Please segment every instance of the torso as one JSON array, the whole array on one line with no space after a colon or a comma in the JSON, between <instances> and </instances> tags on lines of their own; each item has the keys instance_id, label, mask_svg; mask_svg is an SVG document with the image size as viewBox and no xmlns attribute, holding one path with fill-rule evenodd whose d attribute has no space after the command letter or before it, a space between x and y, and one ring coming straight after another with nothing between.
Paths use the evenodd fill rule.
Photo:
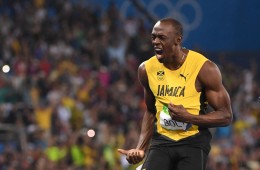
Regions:
<instances>
[{"instance_id":1,"label":"torso","mask_svg":"<svg viewBox=\"0 0 260 170\"><path fill-rule=\"evenodd\" d=\"M166 108L169 102L171 102L177 105L181 104L192 114L196 115L200 114L201 108L204 104L205 100L201 91L201 86L197 78L200 70L203 65L207 60L205 57L200 54L193 51L189 51L186 60L180 68L176 70L171 70L167 69L164 65L157 60L155 56L145 62L145 65L148 78L148 82L151 90L155 97L156 101L155 105L157 110L156 117L157 120L156 125L156 133L162 135L175 141L178 141L195 135L200 132L198 126L188 124L172 120L167 112Z\"/></svg>"}]
</instances>

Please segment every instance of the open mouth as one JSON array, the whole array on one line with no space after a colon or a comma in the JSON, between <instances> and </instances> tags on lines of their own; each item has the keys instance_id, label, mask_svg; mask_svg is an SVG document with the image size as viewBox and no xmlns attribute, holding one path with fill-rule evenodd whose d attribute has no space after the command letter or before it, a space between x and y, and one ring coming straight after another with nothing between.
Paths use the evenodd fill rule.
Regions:
<instances>
[{"instance_id":1,"label":"open mouth","mask_svg":"<svg viewBox=\"0 0 260 170\"><path fill-rule=\"evenodd\" d=\"M157 58L159 61L163 58L162 53L163 55L163 50L160 48L154 48L155 54Z\"/></svg>"},{"instance_id":2,"label":"open mouth","mask_svg":"<svg viewBox=\"0 0 260 170\"><path fill-rule=\"evenodd\" d=\"M157 48L156 47L155 52L157 55L162 55L163 51L162 49Z\"/></svg>"}]
</instances>

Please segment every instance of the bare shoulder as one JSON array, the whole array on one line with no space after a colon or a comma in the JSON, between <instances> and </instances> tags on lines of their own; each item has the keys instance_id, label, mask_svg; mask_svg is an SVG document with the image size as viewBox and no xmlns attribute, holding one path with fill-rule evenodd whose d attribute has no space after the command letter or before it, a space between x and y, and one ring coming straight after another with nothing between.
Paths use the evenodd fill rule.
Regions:
<instances>
[{"instance_id":1,"label":"bare shoulder","mask_svg":"<svg viewBox=\"0 0 260 170\"><path fill-rule=\"evenodd\" d=\"M139 65L138 70L138 72L143 71L141 72L145 71L145 62L143 62Z\"/></svg>"},{"instance_id":2,"label":"bare shoulder","mask_svg":"<svg viewBox=\"0 0 260 170\"><path fill-rule=\"evenodd\" d=\"M145 66L145 62L143 62L139 65L138 70L138 78L140 82L144 87L148 87L148 79Z\"/></svg>"},{"instance_id":3,"label":"bare shoulder","mask_svg":"<svg viewBox=\"0 0 260 170\"><path fill-rule=\"evenodd\" d=\"M222 76L219 67L213 62L209 60L205 62L200 71L198 76L199 80L202 85L203 86L207 88L217 88L221 86L222 84Z\"/></svg>"},{"instance_id":4,"label":"bare shoulder","mask_svg":"<svg viewBox=\"0 0 260 170\"><path fill-rule=\"evenodd\" d=\"M139 65L138 70L138 74L139 78L145 76L143 75L147 75L146 74L145 62L143 62Z\"/></svg>"}]
</instances>

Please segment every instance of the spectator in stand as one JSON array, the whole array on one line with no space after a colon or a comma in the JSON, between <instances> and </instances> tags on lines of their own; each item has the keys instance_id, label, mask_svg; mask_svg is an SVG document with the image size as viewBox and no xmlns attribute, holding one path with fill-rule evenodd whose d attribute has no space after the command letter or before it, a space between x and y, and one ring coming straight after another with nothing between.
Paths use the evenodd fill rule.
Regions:
<instances>
[{"instance_id":1,"label":"spectator in stand","mask_svg":"<svg viewBox=\"0 0 260 170\"><path fill-rule=\"evenodd\" d=\"M115 170L131 170L135 168L123 161L124 157L118 154L115 148L130 147L136 144L134 138L139 132L139 125L145 109L144 102L142 98L143 94L135 75L137 66L153 53L150 44L150 31L145 27L142 19L133 17L125 20L121 19L118 8L113 4L103 11L85 1L70 0L66 1L40 0L29 0L19 1L1 0L0 5L0 65L8 63L12 70L7 74L0 73L0 119L2 123L8 123L13 129L0 134L0 169L15 169L23 170L28 169L43 170L50 169L49 165L59 169ZM226 61L222 66L224 81L231 92L231 98L238 101L235 107L235 127L231 127L231 133L225 141L233 147L222 147L222 143L217 137L213 139L213 147L216 151L209 156L211 161L207 170L216 170L215 166L220 166L220 162L230 169L235 167L246 168L257 165L259 158L260 127L259 122L259 104L249 103L240 106L241 99L238 94L243 87L242 78L235 75L245 69ZM108 57L110 42L115 37L124 38L120 55ZM60 162L52 162L47 150L56 147L61 147L66 151ZM253 102L256 96L260 96L259 77L253 72L254 77L252 86ZM75 137L79 128L87 129L92 128L97 132L92 139L85 133ZM39 119L39 105L43 101L46 105L45 109L50 109L47 113L45 121ZM110 134L106 139L108 146L99 138L99 134L106 133L103 123L109 128ZM134 32L129 31L129 22L136 23ZM83 123L79 127L75 127L75 120L81 118ZM26 144L21 147L21 134L25 134ZM50 132L47 136L40 127L46 128ZM243 156L237 157L232 153L243 153ZM66 112L67 117L58 115ZM132 143L125 142L125 138L129 139ZM15 135L15 140L7 138ZM76 118L70 119L74 113ZM16 129L21 130L17 135ZM69 141L74 137L75 141ZM68 93L64 93L65 88Z\"/></svg>"}]
</instances>

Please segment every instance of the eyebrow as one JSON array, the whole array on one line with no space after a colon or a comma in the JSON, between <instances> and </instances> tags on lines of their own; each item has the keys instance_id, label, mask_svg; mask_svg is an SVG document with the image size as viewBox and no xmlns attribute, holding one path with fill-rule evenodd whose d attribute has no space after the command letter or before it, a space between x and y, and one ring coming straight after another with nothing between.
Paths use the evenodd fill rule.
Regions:
<instances>
[{"instance_id":1,"label":"eyebrow","mask_svg":"<svg viewBox=\"0 0 260 170\"><path fill-rule=\"evenodd\" d=\"M168 36L162 33L151 33L151 35L162 36Z\"/></svg>"},{"instance_id":2,"label":"eyebrow","mask_svg":"<svg viewBox=\"0 0 260 170\"><path fill-rule=\"evenodd\" d=\"M163 37L167 38L165 37L169 37L167 35L159 33L158 34L154 33L151 33L151 36Z\"/></svg>"}]
</instances>

